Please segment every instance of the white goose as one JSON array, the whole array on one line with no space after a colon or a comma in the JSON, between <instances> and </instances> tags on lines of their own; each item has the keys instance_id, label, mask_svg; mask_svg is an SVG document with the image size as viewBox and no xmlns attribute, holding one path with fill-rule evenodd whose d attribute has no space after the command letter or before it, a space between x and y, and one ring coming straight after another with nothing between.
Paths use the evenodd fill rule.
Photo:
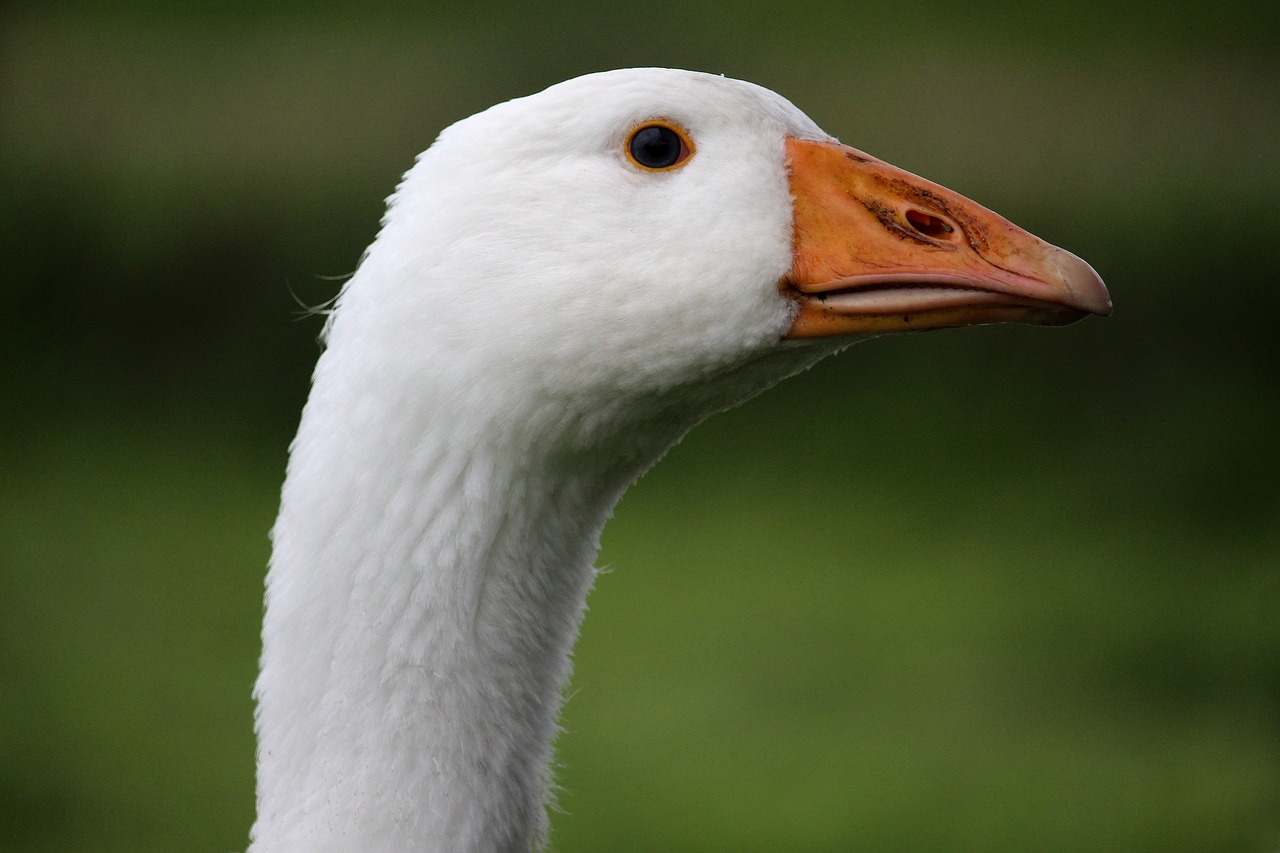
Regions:
<instances>
[{"instance_id":1,"label":"white goose","mask_svg":"<svg viewBox=\"0 0 1280 853\"><path fill-rule=\"evenodd\" d=\"M699 420L749 397L867 334L1006 321L1058 324L1111 310L1105 287L1090 267L964 198L839 144L785 99L754 84L663 68L593 74L484 111L445 130L399 184L379 234L337 301L290 458L268 576L261 673L257 683L258 805L252 852L528 851L545 840L550 757L558 710L603 524L625 488Z\"/></svg>"}]
</instances>

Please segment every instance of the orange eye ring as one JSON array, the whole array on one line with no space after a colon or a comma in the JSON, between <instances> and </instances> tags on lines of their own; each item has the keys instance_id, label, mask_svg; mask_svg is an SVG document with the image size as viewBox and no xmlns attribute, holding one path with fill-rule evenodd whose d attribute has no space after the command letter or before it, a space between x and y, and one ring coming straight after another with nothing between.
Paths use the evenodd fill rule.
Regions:
<instances>
[{"instance_id":1,"label":"orange eye ring","mask_svg":"<svg viewBox=\"0 0 1280 853\"><path fill-rule=\"evenodd\" d=\"M633 129L629 135L624 149L628 159L633 165L645 171L669 171L684 165L694 155L695 149L685 130L677 125L663 120L647 121Z\"/></svg>"}]
</instances>

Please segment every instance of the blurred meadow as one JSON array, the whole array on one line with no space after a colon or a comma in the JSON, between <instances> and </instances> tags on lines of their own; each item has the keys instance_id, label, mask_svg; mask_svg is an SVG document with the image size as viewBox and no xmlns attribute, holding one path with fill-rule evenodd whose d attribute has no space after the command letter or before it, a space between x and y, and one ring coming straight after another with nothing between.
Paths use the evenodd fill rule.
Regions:
<instances>
[{"instance_id":1,"label":"blurred meadow","mask_svg":"<svg viewBox=\"0 0 1280 853\"><path fill-rule=\"evenodd\" d=\"M632 65L684 66L749 79L785 94L841 140L958 190L1092 262L1110 286L1117 313L1065 329L994 327L870 341L698 429L625 497L607 531L562 725L556 851L1111 851L1163 853L1274 851L1280 842L1280 274L1280 5L1236 2L1178 5L854 2L613 4L603 2L275 4L189 2L162 14L152 4L71 2L0 8L0 289L6 309L0 356L0 851L242 851L253 814L252 703L263 572L287 445L306 393L320 323L298 308L330 298L375 232L386 194L443 126L489 105L588 71Z\"/></svg>"}]
</instances>

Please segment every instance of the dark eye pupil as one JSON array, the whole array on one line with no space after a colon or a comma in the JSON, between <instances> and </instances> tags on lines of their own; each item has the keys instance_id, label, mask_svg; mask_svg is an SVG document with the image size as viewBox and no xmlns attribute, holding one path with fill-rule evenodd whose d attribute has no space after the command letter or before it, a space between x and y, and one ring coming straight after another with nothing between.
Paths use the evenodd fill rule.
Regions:
<instances>
[{"instance_id":1,"label":"dark eye pupil","mask_svg":"<svg viewBox=\"0 0 1280 853\"><path fill-rule=\"evenodd\" d=\"M677 163L680 157L682 145L679 135L671 128L656 125L642 128L633 135L630 142L630 153L637 163L645 167L655 169L667 168Z\"/></svg>"}]
</instances>

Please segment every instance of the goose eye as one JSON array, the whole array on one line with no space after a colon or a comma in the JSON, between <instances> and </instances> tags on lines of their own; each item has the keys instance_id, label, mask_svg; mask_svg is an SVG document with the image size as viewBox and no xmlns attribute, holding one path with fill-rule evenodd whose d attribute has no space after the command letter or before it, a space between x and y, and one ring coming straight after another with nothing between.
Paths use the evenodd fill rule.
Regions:
<instances>
[{"instance_id":1,"label":"goose eye","mask_svg":"<svg viewBox=\"0 0 1280 853\"><path fill-rule=\"evenodd\" d=\"M671 125L653 122L642 125L632 132L627 145L627 153L632 162L646 170L667 170L683 164L692 154L692 146L681 130Z\"/></svg>"}]
</instances>

